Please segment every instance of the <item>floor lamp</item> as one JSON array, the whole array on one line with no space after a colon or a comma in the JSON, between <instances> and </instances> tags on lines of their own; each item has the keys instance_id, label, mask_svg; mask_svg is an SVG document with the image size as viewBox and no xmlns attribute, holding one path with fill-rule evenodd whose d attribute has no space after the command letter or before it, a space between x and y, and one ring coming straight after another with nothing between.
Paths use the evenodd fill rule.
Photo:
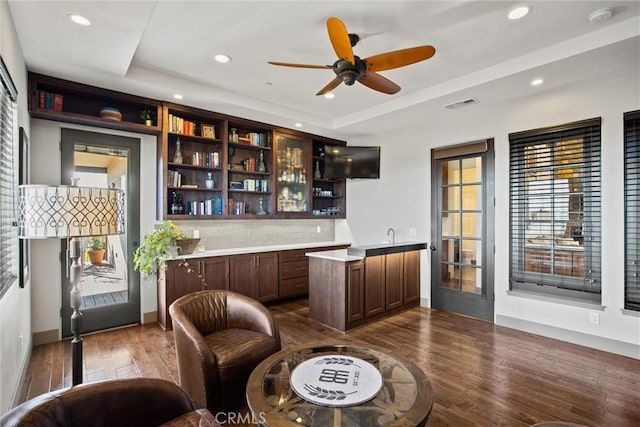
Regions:
<instances>
[{"instance_id":1,"label":"floor lamp","mask_svg":"<svg viewBox=\"0 0 640 427\"><path fill-rule=\"evenodd\" d=\"M73 311L71 316L72 348L72 385L82 384L82 367L83 361L80 319L81 291L79 285L82 273L80 237L85 237L111 235L124 233L124 194L123 190L72 186L23 185L19 187L18 208L18 236L22 239L68 239L67 273L71 283L70 304Z\"/></svg>"}]
</instances>

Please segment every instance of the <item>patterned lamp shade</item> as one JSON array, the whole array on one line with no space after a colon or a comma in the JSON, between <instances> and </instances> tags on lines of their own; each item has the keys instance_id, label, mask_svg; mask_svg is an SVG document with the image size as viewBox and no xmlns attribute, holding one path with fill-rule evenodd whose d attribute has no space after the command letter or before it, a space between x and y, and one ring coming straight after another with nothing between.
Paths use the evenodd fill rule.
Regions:
<instances>
[{"instance_id":1,"label":"patterned lamp shade","mask_svg":"<svg viewBox=\"0 0 640 427\"><path fill-rule=\"evenodd\" d=\"M20 185L19 189L18 208L18 237L26 239L67 238L119 234L124 233L124 194L123 190L113 189L69 186L27 185Z\"/></svg>"}]
</instances>

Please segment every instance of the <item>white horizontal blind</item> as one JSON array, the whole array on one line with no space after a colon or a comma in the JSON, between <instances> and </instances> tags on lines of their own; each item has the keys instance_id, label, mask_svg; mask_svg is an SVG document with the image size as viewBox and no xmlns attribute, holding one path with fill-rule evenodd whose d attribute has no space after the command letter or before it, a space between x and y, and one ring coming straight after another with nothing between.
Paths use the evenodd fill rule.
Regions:
<instances>
[{"instance_id":1,"label":"white horizontal blind","mask_svg":"<svg viewBox=\"0 0 640 427\"><path fill-rule=\"evenodd\" d=\"M17 229L14 225L15 219L15 211L14 211L17 169L16 168L15 157L17 141L16 136L16 100L17 92L3 62L0 59L0 200L0 296L17 278L17 268L15 256L17 252Z\"/></svg>"},{"instance_id":2,"label":"white horizontal blind","mask_svg":"<svg viewBox=\"0 0 640 427\"><path fill-rule=\"evenodd\" d=\"M555 293L560 289L572 292L599 294L601 287L601 214L600 117L560 126L510 134L510 232L511 258L510 263L512 288L531 290L540 293Z\"/></svg>"},{"instance_id":3,"label":"white horizontal blind","mask_svg":"<svg viewBox=\"0 0 640 427\"><path fill-rule=\"evenodd\" d=\"M625 229L625 308L640 311L640 261L640 110L624 114L625 159Z\"/></svg>"}]
</instances>

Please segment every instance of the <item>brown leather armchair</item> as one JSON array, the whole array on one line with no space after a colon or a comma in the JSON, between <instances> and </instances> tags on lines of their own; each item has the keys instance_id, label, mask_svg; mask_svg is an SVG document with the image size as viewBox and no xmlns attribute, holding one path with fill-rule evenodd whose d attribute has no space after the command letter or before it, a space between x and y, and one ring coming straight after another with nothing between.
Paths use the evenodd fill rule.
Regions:
<instances>
[{"instance_id":1,"label":"brown leather armchair","mask_svg":"<svg viewBox=\"0 0 640 427\"><path fill-rule=\"evenodd\" d=\"M90 426L94 427L129 426L143 427L162 426L203 426L220 427L213 416L207 409L196 409L193 403L184 391L173 382L154 378L131 378L83 384L43 394L19 405L0 418L0 425L4 427L43 427Z\"/></svg>"},{"instance_id":2,"label":"brown leather armchair","mask_svg":"<svg viewBox=\"0 0 640 427\"><path fill-rule=\"evenodd\" d=\"M267 357L281 349L280 335L277 326L268 310L258 302L248 297L234 292L221 290L206 290L185 295L174 302L169 309L172 318L180 382L181 386L195 402L206 407L213 413L234 409L246 402L246 388L248 377L256 366Z\"/></svg>"}]
</instances>

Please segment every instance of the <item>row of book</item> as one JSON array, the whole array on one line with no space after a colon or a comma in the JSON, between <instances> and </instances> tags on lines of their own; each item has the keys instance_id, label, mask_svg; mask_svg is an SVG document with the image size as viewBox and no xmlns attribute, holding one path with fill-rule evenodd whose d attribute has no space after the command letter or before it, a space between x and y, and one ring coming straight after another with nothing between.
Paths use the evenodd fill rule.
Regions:
<instances>
[{"instance_id":1,"label":"row of book","mask_svg":"<svg viewBox=\"0 0 640 427\"><path fill-rule=\"evenodd\" d=\"M167 181L167 185L170 187L181 187L182 185L182 174L179 172L172 170L168 170Z\"/></svg>"},{"instance_id":2,"label":"row of book","mask_svg":"<svg viewBox=\"0 0 640 427\"><path fill-rule=\"evenodd\" d=\"M269 141L268 134L255 132L249 132L243 137L239 137L239 142L247 142L251 145L263 147L268 147Z\"/></svg>"},{"instance_id":3,"label":"row of book","mask_svg":"<svg viewBox=\"0 0 640 427\"><path fill-rule=\"evenodd\" d=\"M243 181L231 181L229 184L229 188L232 190L239 190L261 192L269 192L269 181L265 179L246 179Z\"/></svg>"},{"instance_id":4,"label":"row of book","mask_svg":"<svg viewBox=\"0 0 640 427\"><path fill-rule=\"evenodd\" d=\"M168 123L169 127L169 132L172 133L211 138L215 138L215 128L213 125L203 124L199 124L193 121L187 120L169 113L169 119Z\"/></svg>"},{"instance_id":5,"label":"row of book","mask_svg":"<svg viewBox=\"0 0 640 427\"><path fill-rule=\"evenodd\" d=\"M191 157L191 164L198 166L218 168L220 167L220 152L194 152Z\"/></svg>"},{"instance_id":6,"label":"row of book","mask_svg":"<svg viewBox=\"0 0 640 427\"><path fill-rule=\"evenodd\" d=\"M191 200L187 201L187 211L188 215L223 215L223 204L222 197L214 197L209 199L201 200Z\"/></svg>"},{"instance_id":7,"label":"row of book","mask_svg":"<svg viewBox=\"0 0 640 427\"><path fill-rule=\"evenodd\" d=\"M63 108L63 95L55 93L47 92L39 89L39 108L44 109L52 110L56 112L62 112Z\"/></svg>"}]
</instances>

